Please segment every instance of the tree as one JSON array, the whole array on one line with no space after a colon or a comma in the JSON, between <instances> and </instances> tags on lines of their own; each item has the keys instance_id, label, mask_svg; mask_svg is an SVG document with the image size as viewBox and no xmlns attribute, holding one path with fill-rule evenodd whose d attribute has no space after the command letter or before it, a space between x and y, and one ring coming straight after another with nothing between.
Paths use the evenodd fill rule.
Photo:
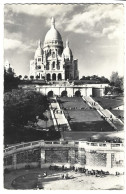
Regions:
<instances>
[{"instance_id":1,"label":"tree","mask_svg":"<svg viewBox=\"0 0 126 194\"><path fill-rule=\"evenodd\" d=\"M23 77L26 79L29 77L26 75Z\"/></svg>"},{"instance_id":2,"label":"tree","mask_svg":"<svg viewBox=\"0 0 126 194\"><path fill-rule=\"evenodd\" d=\"M39 76L37 74L36 77L37 81L39 78Z\"/></svg>"},{"instance_id":3,"label":"tree","mask_svg":"<svg viewBox=\"0 0 126 194\"><path fill-rule=\"evenodd\" d=\"M110 78L110 85L115 87L114 90L119 93L123 92L124 90L124 77L122 76L121 78L118 74L118 72L112 72L112 74Z\"/></svg>"},{"instance_id":4,"label":"tree","mask_svg":"<svg viewBox=\"0 0 126 194\"><path fill-rule=\"evenodd\" d=\"M33 80L34 78L33 74L32 76L31 74L30 79Z\"/></svg>"},{"instance_id":5,"label":"tree","mask_svg":"<svg viewBox=\"0 0 126 194\"><path fill-rule=\"evenodd\" d=\"M19 85L20 81L19 77L16 77L14 72L13 74L8 73L4 68L4 92L11 91L13 89L19 88L18 87L18 83Z\"/></svg>"},{"instance_id":6,"label":"tree","mask_svg":"<svg viewBox=\"0 0 126 194\"><path fill-rule=\"evenodd\" d=\"M22 77L22 75L17 76L19 77L20 80Z\"/></svg>"},{"instance_id":7,"label":"tree","mask_svg":"<svg viewBox=\"0 0 126 194\"><path fill-rule=\"evenodd\" d=\"M36 116L39 116L40 119L45 120L47 121L48 117L47 119L44 114L47 109L48 111L49 106L48 101L46 96L44 96L40 93L33 91L29 91L26 93L25 93L21 90L17 90L17 94L21 94L19 95L18 96L18 100L16 104L15 103L13 100L15 98L15 94L13 93L12 93L10 102L6 103L8 104L5 103L4 112L4 136L5 142L9 142L16 143L15 141L22 142L20 141L24 141L24 139L30 141L34 140L35 137L37 141L38 136L38 132L34 129L33 133L32 131L31 133L31 129L26 131L26 128L24 127L28 125L28 121L33 122L33 123L36 122ZM40 137L45 139L46 136L43 133L43 137L40 136ZM22 97L23 95L23 99Z\"/></svg>"},{"instance_id":8,"label":"tree","mask_svg":"<svg viewBox=\"0 0 126 194\"><path fill-rule=\"evenodd\" d=\"M112 74L110 78L110 82L112 86L113 84L115 87L117 83L119 79L119 77L118 72L112 72Z\"/></svg>"}]
</instances>

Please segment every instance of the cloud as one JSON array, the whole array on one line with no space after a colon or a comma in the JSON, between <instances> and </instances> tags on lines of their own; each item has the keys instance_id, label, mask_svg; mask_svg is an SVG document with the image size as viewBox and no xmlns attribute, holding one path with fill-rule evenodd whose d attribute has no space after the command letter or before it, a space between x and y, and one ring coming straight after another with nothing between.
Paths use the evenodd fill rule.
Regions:
<instances>
[{"instance_id":1,"label":"cloud","mask_svg":"<svg viewBox=\"0 0 126 194\"><path fill-rule=\"evenodd\" d=\"M11 39L22 40L23 36L21 32L15 33L17 32L12 32L10 33L5 27L4 33L4 37L7 38Z\"/></svg>"},{"instance_id":2,"label":"cloud","mask_svg":"<svg viewBox=\"0 0 126 194\"><path fill-rule=\"evenodd\" d=\"M33 47L34 44L31 42L28 44L26 44L19 40L9 39L11 38L5 38L4 41L4 49L7 50L16 50L16 54L18 52L25 52L23 51L27 52L25 51L30 52L34 52L35 50Z\"/></svg>"},{"instance_id":3,"label":"cloud","mask_svg":"<svg viewBox=\"0 0 126 194\"><path fill-rule=\"evenodd\" d=\"M95 4L87 6L87 9L84 9L84 11L73 16L71 20L69 20L69 22L65 29L65 31L72 31L76 33L84 34L88 34L93 37L101 37L106 36L111 39L114 38L118 37L119 33L121 33L121 32L123 28L124 10L122 5L104 4L105 5L98 4ZM118 31L117 29L118 27Z\"/></svg>"},{"instance_id":4,"label":"cloud","mask_svg":"<svg viewBox=\"0 0 126 194\"><path fill-rule=\"evenodd\" d=\"M4 23L6 24L4 25L8 25L8 24L12 25L23 26L23 24L15 23L13 20L9 19L5 19Z\"/></svg>"},{"instance_id":5,"label":"cloud","mask_svg":"<svg viewBox=\"0 0 126 194\"><path fill-rule=\"evenodd\" d=\"M50 17L63 14L72 10L74 6L69 5L65 5L61 4L62 5L50 4L44 4L46 5L42 4L13 4L9 5L5 5L5 12L7 15L7 12L11 11L15 13L22 13L30 15L37 16Z\"/></svg>"},{"instance_id":6,"label":"cloud","mask_svg":"<svg viewBox=\"0 0 126 194\"><path fill-rule=\"evenodd\" d=\"M103 32L102 30L103 35L108 35L106 36L110 39L116 39L114 38L122 39L124 33L123 29L120 25L116 26L118 25L112 25L114 26L110 26L106 28L103 28Z\"/></svg>"},{"instance_id":7,"label":"cloud","mask_svg":"<svg viewBox=\"0 0 126 194\"><path fill-rule=\"evenodd\" d=\"M9 39L5 38L4 41L4 49L6 50L11 49L11 50L19 48L22 44L21 41L17 40Z\"/></svg>"},{"instance_id":8,"label":"cloud","mask_svg":"<svg viewBox=\"0 0 126 194\"><path fill-rule=\"evenodd\" d=\"M23 40L24 38L23 34L20 32L16 32L18 33L14 32L12 33L11 31L11 33L6 29L5 28L4 35L4 49L7 50L12 50L17 49L16 53L17 52L21 52L25 51L30 52L34 52L37 46L37 41L32 40L28 40L24 42Z\"/></svg>"}]
</instances>

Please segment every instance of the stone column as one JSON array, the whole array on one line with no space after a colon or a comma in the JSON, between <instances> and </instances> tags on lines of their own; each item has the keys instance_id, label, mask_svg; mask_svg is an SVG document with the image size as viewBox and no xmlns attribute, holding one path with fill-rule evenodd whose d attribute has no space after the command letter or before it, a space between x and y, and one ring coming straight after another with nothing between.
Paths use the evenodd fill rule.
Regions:
<instances>
[{"instance_id":1,"label":"stone column","mask_svg":"<svg viewBox=\"0 0 126 194\"><path fill-rule=\"evenodd\" d=\"M18 168L17 167L17 157L15 152L13 155L12 161L13 160L12 162L13 168L14 169Z\"/></svg>"},{"instance_id":2,"label":"stone column","mask_svg":"<svg viewBox=\"0 0 126 194\"><path fill-rule=\"evenodd\" d=\"M70 159L70 163L73 164L75 164L75 150L74 149L70 149L68 152L68 158Z\"/></svg>"},{"instance_id":3,"label":"stone column","mask_svg":"<svg viewBox=\"0 0 126 194\"><path fill-rule=\"evenodd\" d=\"M42 169L43 165L44 163L45 165L45 151L42 147L41 149L41 164L40 164Z\"/></svg>"},{"instance_id":4,"label":"stone column","mask_svg":"<svg viewBox=\"0 0 126 194\"><path fill-rule=\"evenodd\" d=\"M108 171L111 167L112 169L112 160L111 153L108 152L107 155L106 168L108 168Z\"/></svg>"}]
</instances>

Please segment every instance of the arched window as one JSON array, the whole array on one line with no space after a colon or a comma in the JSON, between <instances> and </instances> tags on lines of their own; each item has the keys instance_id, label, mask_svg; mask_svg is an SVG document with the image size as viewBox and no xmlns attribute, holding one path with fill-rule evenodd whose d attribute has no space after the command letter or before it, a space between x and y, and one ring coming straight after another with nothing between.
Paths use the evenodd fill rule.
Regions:
<instances>
[{"instance_id":1,"label":"arched window","mask_svg":"<svg viewBox=\"0 0 126 194\"><path fill-rule=\"evenodd\" d=\"M49 62L47 62L46 69L47 70L49 70Z\"/></svg>"},{"instance_id":2,"label":"arched window","mask_svg":"<svg viewBox=\"0 0 126 194\"><path fill-rule=\"evenodd\" d=\"M48 93L48 97L53 97L53 91L49 91Z\"/></svg>"},{"instance_id":3,"label":"arched window","mask_svg":"<svg viewBox=\"0 0 126 194\"><path fill-rule=\"evenodd\" d=\"M58 60L57 65L57 70L60 70L60 62Z\"/></svg>"},{"instance_id":4,"label":"arched window","mask_svg":"<svg viewBox=\"0 0 126 194\"><path fill-rule=\"evenodd\" d=\"M52 68L55 68L55 61L53 61L52 66Z\"/></svg>"},{"instance_id":5,"label":"arched window","mask_svg":"<svg viewBox=\"0 0 126 194\"><path fill-rule=\"evenodd\" d=\"M55 52L53 52L52 55L53 58L55 58Z\"/></svg>"},{"instance_id":6,"label":"arched window","mask_svg":"<svg viewBox=\"0 0 126 194\"><path fill-rule=\"evenodd\" d=\"M50 81L51 79L51 78L50 74L47 74L46 77L47 81Z\"/></svg>"},{"instance_id":7,"label":"arched window","mask_svg":"<svg viewBox=\"0 0 126 194\"><path fill-rule=\"evenodd\" d=\"M67 90L66 92L65 90L61 92L61 97L67 96Z\"/></svg>"},{"instance_id":8,"label":"arched window","mask_svg":"<svg viewBox=\"0 0 126 194\"><path fill-rule=\"evenodd\" d=\"M81 92L79 90L75 92L75 96L77 97L81 97Z\"/></svg>"},{"instance_id":9,"label":"arched window","mask_svg":"<svg viewBox=\"0 0 126 194\"><path fill-rule=\"evenodd\" d=\"M56 79L56 74L54 72L52 75L52 80L55 81Z\"/></svg>"},{"instance_id":10,"label":"arched window","mask_svg":"<svg viewBox=\"0 0 126 194\"><path fill-rule=\"evenodd\" d=\"M58 80L62 80L62 76L60 72L58 75Z\"/></svg>"}]
</instances>

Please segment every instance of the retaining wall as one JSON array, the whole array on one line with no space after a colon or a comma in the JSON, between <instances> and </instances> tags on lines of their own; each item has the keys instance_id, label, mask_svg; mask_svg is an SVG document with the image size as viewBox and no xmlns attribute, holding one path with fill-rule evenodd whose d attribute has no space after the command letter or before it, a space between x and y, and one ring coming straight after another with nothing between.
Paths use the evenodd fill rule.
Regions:
<instances>
[{"instance_id":1,"label":"retaining wall","mask_svg":"<svg viewBox=\"0 0 126 194\"><path fill-rule=\"evenodd\" d=\"M71 141L65 142L67 141L55 141L49 142L39 141L37 142L30 142L26 144L25 143L23 144L7 148L4 151L4 167L10 169L16 169L23 168L27 165L30 165L32 167L47 167L50 165L63 165L72 166L70 165L85 167L89 169L94 169L110 171L111 173L115 173L116 171L121 172L124 170L124 147L122 143L101 143L93 142L79 141L79 142Z\"/></svg>"}]
</instances>

